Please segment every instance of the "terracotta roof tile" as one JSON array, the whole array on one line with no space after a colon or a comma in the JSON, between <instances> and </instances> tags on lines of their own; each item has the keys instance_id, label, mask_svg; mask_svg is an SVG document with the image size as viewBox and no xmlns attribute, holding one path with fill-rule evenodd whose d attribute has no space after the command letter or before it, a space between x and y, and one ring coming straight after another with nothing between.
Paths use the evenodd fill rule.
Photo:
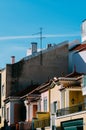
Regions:
<instances>
[{"instance_id":1,"label":"terracotta roof tile","mask_svg":"<svg viewBox=\"0 0 86 130\"><path fill-rule=\"evenodd\" d=\"M72 50L77 51L86 50L86 44L81 44L77 46L72 49Z\"/></svg>"}]
</instances>

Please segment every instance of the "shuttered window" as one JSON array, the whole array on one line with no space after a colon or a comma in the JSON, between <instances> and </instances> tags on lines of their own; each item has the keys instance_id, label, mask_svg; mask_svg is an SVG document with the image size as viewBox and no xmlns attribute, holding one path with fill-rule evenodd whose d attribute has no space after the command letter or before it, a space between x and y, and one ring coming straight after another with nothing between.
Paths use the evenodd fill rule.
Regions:
<instances>
[{"instance_id":1,"label":"shuttered window","mask_svg":"<svg viewBox=\"0 0 86 130\"><path fill-rule=\"evenodd\" d=\"M72 121L63 122L62 125L62 130L83 130L83 120L81 119L77 120L72 120L74 121L70 120Z\"/></svg>"},{"instance_id":2,"label":"shuttered window","mask_svg":"<svg viewBox=\"0 0 86 130\"><path fill-rule=\"evenodd\" d=\"M69 127L65 127L64 130L77 130L77 127L76 126L73 126Z\"/></svg>"}]
</instances>

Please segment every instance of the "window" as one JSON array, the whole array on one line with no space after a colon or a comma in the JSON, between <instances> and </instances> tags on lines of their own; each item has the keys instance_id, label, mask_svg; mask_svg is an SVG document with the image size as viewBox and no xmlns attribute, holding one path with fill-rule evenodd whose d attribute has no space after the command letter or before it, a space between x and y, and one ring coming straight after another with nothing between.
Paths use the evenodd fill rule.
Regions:
<instances>
[{"instance_id":1,"label":"window","mask_svg":"<svg viewBox=\"0 0 86 130\"><path fill-rule=\"evenodd\" d=\"M9 108L7 108L7 121L9 121Z\"/></svg>"},{"instance_id":2,"label":"window","mask_svg":"<svg viewBox=\"0 0 86 130\"><path fill-rule=\"evenodd\" d=\"M84 75L82 80L83 86L84 87L86 87L86 75Z\"/></svg>"},{"instance_id":3,"label":"window","mask_svg":"<svg viewBox=\"0 0 86 130\"><path fill-rule=\"evenodd\" d=\"M4 85L2 85L2 94L4 97Z\"/></svg>"},{"instance_id":4,"label":"window","mask_svg":"<svg viewBox=\"0 0 86 130\"><path fill-rule=\"evenodd\" d=\"M82 79L82 94L85 95L86 95L86 75L84 75Z\"/></svg>"},{"instance_id":5,"label":"window","mask_svg":"<svg viewBox=\"0 0 86 130\"><path fill-rule=\"evenodd\" d=\"M4 117L4 107L2 107L2 117Z\"/></svg>"},{"instance_id":6,"label":"window","mask_svg":"<svg viewBox=\"0 0 86 130\"><path fill-rule=\"evenodd\" d=\"M54 108L54 114L57 110L57 102L56 100L53 104Z\"/></svg>"},{"instance_id":7,"label":"window","mask_svg":"<svg viewBox=\"0 0 86 130\"><path fill-rule=\"evenodd\" d=\"M41 111L41 100L39 100L37 108L38 111Z\"/></svg>"},{"instance_id":8,"label":"window","mask_svg":"<svg viewBox=\"0 0 86 130\"><path fill-rule=\"evenodd\" d=\"M47 97L45 97L44 100L44 112L47 112Z\"/></svg>"}]
</instances>

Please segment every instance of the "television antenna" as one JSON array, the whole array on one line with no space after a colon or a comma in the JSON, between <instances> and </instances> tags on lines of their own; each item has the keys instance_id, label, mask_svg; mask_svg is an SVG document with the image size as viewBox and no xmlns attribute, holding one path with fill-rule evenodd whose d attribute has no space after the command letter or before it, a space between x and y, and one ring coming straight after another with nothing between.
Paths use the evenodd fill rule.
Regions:
<instances>
[{"instance_id":1,"label":"television antenna","mask_svg":"<svg viewBox=\"0 0 86 130\"><path fill-rule=\"evenodd\" d=\"M42 52L42 42L43 38L46 38L44 37L43 37L42 32L43 28L41 27L40 26L40 31L37 33L32 34L32 35L36 35L39 34L40 36L39 35L40 43L40 49Z\"/></svg>"},{"instance_id":2,"label":"television antenna","mask_svg":"<svg viewBox=\"0 0 86 130\"><path fill-rule=\"evenodd\" d=\"M40 35L39 40L40 38L40 65L42 65L42 42L43 38L46 38L42 36L42 32L43 28L41 26L40 28L40 32L32 34L32 35L36 35L39 34Z\"/></svg>"}]
</instances>

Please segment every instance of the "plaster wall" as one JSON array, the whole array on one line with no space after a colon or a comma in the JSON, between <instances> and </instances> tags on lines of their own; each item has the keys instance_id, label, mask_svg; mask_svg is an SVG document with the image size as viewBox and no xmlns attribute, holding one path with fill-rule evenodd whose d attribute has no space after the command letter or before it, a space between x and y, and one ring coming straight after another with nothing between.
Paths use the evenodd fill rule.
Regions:
<instances>
[{"instance_id":1,"label":"plaster wall","mask_svg":"<svg viewBox=\"0 0 86 130\"><path fill-rule=\"evenodd\" d=\"M53 111L54 107L53 109L54 102L57 102L57 109L60 109L60 104L61 92L59 90L59 86L58 85L54 85L56 86L50 90L51 92L50 93L50 97L51 109L51 113L53 113L54 109Z\"/></svg>"},{"instance_id":2,"label":"plaster wall","mask_svg":"<svg viewBox=\"0 0 86 130\"><path fill-rule=\"evenodd\" d=\"M72 66L76 66L76 71L82 73L86 73L86 51L81 51L73 54L72 63L73 63Z\"/></svg>"}]
</instances>

